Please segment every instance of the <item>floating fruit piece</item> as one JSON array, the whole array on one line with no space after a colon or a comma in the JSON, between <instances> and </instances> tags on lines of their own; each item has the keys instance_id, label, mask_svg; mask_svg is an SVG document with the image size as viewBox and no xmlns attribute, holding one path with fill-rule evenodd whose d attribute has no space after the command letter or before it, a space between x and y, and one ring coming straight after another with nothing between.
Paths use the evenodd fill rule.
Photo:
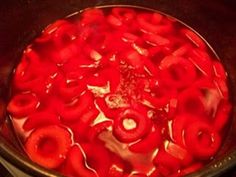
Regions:
<instances>
[{"instance_id":1,"label":"floating fruit piece","mask_svg":"<svg viewBox=\"0 0 236 177\"><path fill-rule=\"evenodd\" d=\"M62 47L64 48L74 40L77 38L77 33L78 35L77 29L75 25L69 22L67 22L63 24L58 27L55 31L53 37L53 41L55 46L59 49Z\"/></svg>"},{"instance_id":2,"label":"floating fruit piece","mask_svg":"<svg viewBox=\"0 0 236 177\"><path fill-rule=\"evenodd\" d=\"M182 113L186 113L194 115L206 115L207 111L204 104L205 99L203 95L199 89L195 88L188 88L179 94L178 99L178 112Z\"/></svg>"},{"instance_id":3,"label":"floating fruit piece","mask_svg":"<svg viewBox=\"0 0 236 177\"><path fill-rule=\"evenodd\" d=\"M144 36L144 40L145 38L146 42L154 46L166 46L170 44L170 40L169 39L164 37L160 35L148 33L149 34L145 34Z\"/></svg>"},{"instance_id":4,"label":"floating fruit piece","mask_svg":"<svg viewBox=\"0 0 236 177\"><path fill-rule=\"evenodd\" d=\"M96 124L96 125L90 127L90 129L88 133L88 136L90 141L94 141L101 132L106 130L113 125L113 122L109 120L108 120L101 122Z\"/></svg>"},{"instance_id":5,"label":"floating fruit piece","mask_svg":"<svg viewBox=\"0 0 236 177\"><path fill-rule=\"evenodd\" d=\"M122 142L133 142L141 138L147 134L150 130L150 122L149 118L145 115L135 110L131 109L127 109L118 115L117 116L114 121L114 125L113 132L116 138Z\"/></svg>"},{"instance_id":6,"label":"floating fruit piece","mask_svg":"<svg viewBox=\"0 0 236 177\"><path fill-rule=\"evenodd\" d=\"M105 98L96 98L96 101L95 102L98 106L102 113L104 113L104 115L108 118L113 119L119 114L120 110L120 108L110 107L110 104L106 104L108 103L103 99Z\"/></svg>"},{"instance_id":7,"label":"floating fruit piece","mask_svg":"<svg viewBox=\"0 0 236 177\"><path fill-rule=\"evenodd\" d=\"M59 95L64 99L62 100L68 101L72 100L77 97L81 95L86 89L86 84L83 79L75 78L67 76L61 76L63 75L59 76L59 80L58 82L59 84L57 90L58 88Z\"/></svg>"},{"instance_id":8,"label":"floating fruit piece","mask_svg":"<svg viewBox=\"0 0 236 177\"><path fill-rule=\"evenodd\" d=\"M136 13L133 9L129 8L115 7L117 8L113 8L112 10L112 14L124 23L128 23L129 24L133 19L134 21L135 15L136 17Z\"/></svg>"},{"instance_id":9,"label":"floating fruit piece","mask_svg":"<svg viewBox=\"0 0 236 177\"><path fill-rule=\"evenodd\" d=\"M153 33L158 34L165 35L169 33L173 30L172 22L168 20L161 14L156 13L150 14L143 13L138 15L137 19L140 30L145 33Z\"/></svg>"},{"instance_id":10,"label":"floating fruit piece","mask_svg":"<svg viewBox=\"0 0 236 177\"><path fill-rule=\"evenodd\" d=\"M181 57L185 56L188 52L190 49L191 51L191 46L188 44L184 44L186 45L181 46L172 53L172 55Z\"/></svg>"},{"instance_id":11,"label":"floating fruit piece","mask_svg":"<svg viewBox=\"0 0 236 177\"><path fill-rule=\"evenodd\" d=\"M82 18L80 22L82 25L83 26L99 23L104 21L104 14L102 10L97 8L90 8L86 10L82 13Z\"/></svg>"},{"instance_id":12,"label":"floating fruit piece","mask_svg":"<svg viewBox=\"0 0 236 177\"><path fill-rule=\"evenodd\" d=\"M42 112L37 112L29 115L26 121L23 126L23 129L26 131L33 130L31 129L38 128L44 126L52 125L56 125L60 124L60 122L59 118L56 114L45 111L40 111Z\"/></svg>"},{"instance_id":13,"label":"floating fruit piece","mask_svg":"<svg viewBox=\"0 0 236 177\"><path fill-rule=\"evenodd\" d=\"M143 65L144 65L142 56L136 51L134 50L132 50L128 52L127 53L125 58L128 64L129 64L136 69L143 69Z\"/></svg>"},{"instance_id":14,"label":"floating fruit piece","mask_svg":"<svg viewBox=\"0 0 236 177\"><path fill-rule=\"evenodd\" d=\"M72 143L71 136L71 135L68 130L62 127L54 125L50 125L52 126L47 126L39 128L33 131L29 137L28 138L25 144L26 151L30 158L37 163L47 168L53 169L58 167L65 159L67 153Z\"/></svg>"},{"instance_id":15,"label":"floating fruit piece","mask_svg":"<svg viewBox=\"0 0 236 177\"><path fill-rule=\"evenodd\" d=\"M190 55L188 59L192 62L203 75L210 77L212 77L213 72L212 61L210 58L210 57L205 51L198 49L192 49L190 53Z\"/></svg>"},{"instance_id":16,"label":"floating fruit piece","mask_svg":"<svg viewBox=\"0 0 236 177\"><path fill-rule=\"evenodd\" d=\"M82 115L83 114L92 106L92 107L94 106L93 99L93 95L89 92L85 92L79 97L74 100L70 103L62 103L61 106L58 111L60 116L62 120L67 122L68 121L73 121L79 119Z\"/></svg>"},{"instance_id":17,"label":"floating fruit piece","mask_svg":"<svg viewBox=\"0 0 236 177\"><path fill-rule=\"evenodd\" d=\"M205 117L197 116L193 114L190 114L184 113L182 114L178 114L174 117L173 118L172 125L172 129L170 131L170 136L173 141L174 142L182 147L184 147L186 146L184 136L186 134L186 130L187 126L193 122L198 121L204 121L205 119Z\"/></svg>"},{"instance_id":18,"label":"floating fruit piece","mask_svg":"<svg viewBox=\"0 0 236 177\"><path fill-rule=\"evenodd\" d=\"M15 118L23 118L28 115L34 112L35 112L38 107L40 103L38 99L34 94L30 93L20 93L22 94L18 94L12 97L10 102L9 103L7 107L7 109L14 117Z\"/></svg>"},{"instance_id":19,"label":"floating fruit piece","mask_svg":"<svg viewBox=\"0 0 236 177\"><path fill-rule=\"evenodd\" d=\"M62 48L56 49L58 50L54 52L56 53L52 53L50 57L50 58L55 64L59 65L63 65L68 62L70 62L68 61L73 59L71 58L79 57L80 49L78 45L74 43L72 43L66 46L60 47Z\"/></svg>"},{"instance_id":20,"label":"floating fruit piece","mask_svg":"<svg viewBox=\"0 0 236 177\"><path fill-rule=\"evenodd\" d=\"M208 159L213 156L214 156L218 149L219 149L221 141L221 139L218 133L214 128L210 125L202 121L195 121L197 122L192 122L192 124L189 124L187 128L184 136L185 138L186 146L193 155L195 157L199 159Z\"/></svg>"},{"instance_id":21,"label":"floating fruit piece","mask_svg":"<svg viewBox=\"0 0 236 177\"><path fill-rule=\"evenodd\" d=\"M129 146L129 150L136 153L147 153L155 149L156 148L158 148L161 143L162 139L161 137L161 133L160 129L156 128L155 130L151 132L145 137L141 140Z\"/></svg>"},{"instance_id":22,"label":"floating fruit piece","mask_svg":"<svg viewBox=\"0 0 236 177\"><path fill-rule=\"evenodd\" d=\"M197 76L196 70L193 64L186 59L181 57L167 56L162 60L160 64L161 74L162 81L166 84L173 87L179 88L183 88L193 83Z\"/></svg>"},{"instance_id":23,"label":"floating fruit piece","mask_svg":"<svg viewBox=\"0 0 236 177\"><path fill-rule=\"evenodd\" d=\"M174 173L175 173L179 170L180 166L180 161L176 158L163 150L159 150L157 155L154 160L155 165L158 167L159 171L162 176L169 176Z\"/></svg>"},{"instance_id":24,"label":"floating fruit piece","mask_svg":"<svg viewBox=\"0 0 236 177\"><path fill-rule=\"evenodd\" d=\"M71 173L75 174L75 176L88 177L98 177L98 175L95 170L88 166L88 165L86 162L86 156L83 150L80 145L73 145L68 153L66 163L66 168L69 168L68 172Z\"/></svg>"},{"instance_id":25,"label":"floating fruit piece","mask_svg":"<svg viewBox=\"0 0 236 177\"><path fill-rule=\"evenodd\" d=\"M111 162L109 157L110 155L108 150L103 145L98 142L96 143L89 143L81 144L82 148L83 148L86 155L86 160L88 165L95 169L99 177L107 177L107 176L109 169L110 165L111 167ZM99 153L94 153L94 152L98 152Z\"/></svg>"}]
</instances>

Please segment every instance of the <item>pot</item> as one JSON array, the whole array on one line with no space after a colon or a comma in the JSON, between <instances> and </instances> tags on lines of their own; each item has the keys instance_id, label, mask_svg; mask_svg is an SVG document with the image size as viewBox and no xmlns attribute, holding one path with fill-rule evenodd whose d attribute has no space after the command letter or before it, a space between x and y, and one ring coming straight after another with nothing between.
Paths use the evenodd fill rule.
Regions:
<instances>
[{"instance_id":1,"label":"pot","mask_svg":"<svg viewBox=\"0 0 236 177\"><path fill-rule=\"evenodd\" d=\"M55 172L42 168L29 160L21 149L11 129L12 128L6 113L6 104L9 98L9 83L11 74L14 68L19 61L23 49L49 24L72 13L88 7L110 5L134 5L154 9L162 12L177 18L190 26L202 35L209 43L218 55L222 62L229 76L229 82L231 101L233 105L232 118L224 144L222 148L214 160L209 164L199 171L189 175L194 177L201 176L211 177L225 175L230 176L231 172L236 171L233 167L236 165L236 145L233 139L236 134L236 114L235 110L236 102L236 94L232 92L236 87L236 37L235 33L236 29L236 3L232 0L207 0L203 1L191 0L158 0L151 0L147 1L141 0L93 0L89 1L77 0L46 0L42 1L38 0L9 0L0 2L0 122L1 126L0 145L0 164L0 171L6 176L12 174L12 176L35 176L44 177L48 176L55 177L60 175Z\"/></svg>"}]
</instances>

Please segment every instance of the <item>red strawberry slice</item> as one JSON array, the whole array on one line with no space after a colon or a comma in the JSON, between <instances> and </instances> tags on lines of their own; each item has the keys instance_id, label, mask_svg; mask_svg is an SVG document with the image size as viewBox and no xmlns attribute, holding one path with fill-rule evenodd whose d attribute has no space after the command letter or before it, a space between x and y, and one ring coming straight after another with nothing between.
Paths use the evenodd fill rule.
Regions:
<instances>
[{"instance_id":1,"label":"red strawberry slice","mask_svg":"<svg viewBox=\"0 0 236 177\"><path fill-rule=\"evenodd\" d=\"M220 146L221 141L221 137L220 137L218 132L212 128L212 126L202 121L195 121L188 125L187 129L186 127L185 138L186 146L189 150L194 156L195 157L199 159L208 159L215 155Z\"/></svg>"},{"instance_id":2,"label":"red strawberry slice","mask_svg":"<svg viewBox=\"0 0 236 177\"><path fill-rule=\"evenodd\" d=\"M204 104L205 100L205 99L202 93L198 89L194 88L188 88L179 94L178 101L178 112L182 113L186 113L194 115L206 115L207 111Z\"/></svg>"},{"instance_id":3,"label":"red strawberry slice","mask_svg":"<svg viewBox=\"0 0 236 177\"><path fill-rule=\"evenodd\" d=\"M134 21L136 14L136 13L133 9L129 8L115 7L117 8L113 8L112 10L112 14L124 23L130 24L133 19Z\"/></svg>"},{"instance_id":4,"label":"red strawberry slice","mask_svg":"<svg viewBox=\"0 0 236 177\"><path fill-rule=\"evenodd\" d=\"M160 66L161 72L161 78L163 78L163 82L168 85L174 87L179 88L183 88L188 86L194 82L197 76L196 70L194 65L186 59L181 57L167 56L161 62L159 68Z\"/></svg>"},{"instance_id":5,"label":"red strawberry slice","mask_svg":"<svg viewBox=\"0 0 236 177\"><path fill-rule=\"evenodd\" d=\"M13 96L7 107L7 109L14 117L15 118L23 118L28 115L34 112L35 112L38 107L40 103L38 99L34 94L30 93L20 93L22 94L18 94L14 96Z\"/></svg>"},{"instance_id":6,"label":"red strawberry slice","mask_svg":"<svg viewBox=\"0 0 236 177\"><path fill-rule=\"evenodd\" d=\"M88 110L90 109L88 108L94 107L93 99L93 95L89 92L85 92L79 97L74 100L70 103L62 103L61 106L58 111L60 116L61 116L61 119L66 122L70 122L72 121L79 120L82 115Z\"/></svg>"},{"instance_id":7,"label":"red strawberry slice","mask_svg":"<svg viewBox=\"0 0 236 177\"><path fill-rule=\"evenodd\" d=\"M52 126L47 126L39 128L32 132L30 136L28 138L25 144L26 151L30 158L37 163L42 166L52 169L57 168L65 159L65 157L72 143L71 136L71 135L68 130L62 127L54 125L50 125Z\"/></svg>"},{"instance_id":8,"label":"red strawberry slice","mask_svg":"<svg viewBox=\"0 0 236 177\"><path fill-rule=\"evenodd\" d=\"M114 122L114 126L113 133L117 139L121 141L122 142L133 142L145 136L150 130L150 121L148 117L135 110L131 109L127 109L121 113L115 118Z\"/></svg>"},{"instance_id":9,"label":"red strawberry slice","mask_svg":"<svg viewBox=\"0 0 236 177\"><path fill-rule=\"evenodd\" d=\"M192 49L190 55L188 59L190 60L188 61L191 61L202 74L209 77L212 77L213 72L212 61L210 58L210 57L205 51L198 49Z\"/></svg>"},{"instance_id":10,"label":"red strawberry slice","mask_svg":"<svg viewBox=\"0 0 236 177\"><path fill-rule=\"evenodd\" d=\"M76 77L64 76L60 75L58 79L58 84L59 84L57 89L58 89L59 94L63 100L68 101L70 101L79 96L86 90L86 84L85 84L83 79L80 79Z\"/></svg>"},{"instance_id":11,"label":"red strawberry slice","mask_svg":"<svg viewBox=\"0 0 236 177\"><path fill-rule=\"evenodd\" d=\"M82 18L80 22L83 26L99 23L100 23L104 21L104 14L102 10L97 8L92 8L85 10L82 14Z\"/></svg>"},{"instance_id":12,"label":"red strawberry slice","mask_svg":"<svg viewBox=\"0 0 236 177\"><path fill-rule=\"evenodd\" d=\"M88 136L90 141L94 141L100 133L106 130L113 125L113 122L109 120L110 121L106 120L108 121L104 121L99 123L95 125L90 127L90 129L88 133Z\"/></svg>"},{"instance_id":13,"label":"red strawberry slice","mask_svg":"<svg viewBox=\"0 0 236 177\"><path fill-rule=\"evenodd\" d=\"M158 147L161 143L162 139L161 137L161 133L159 129L155 128L157 129L151 132L144 138L136 143L129 146L129 150L136 153L147 153L153 150Z\"/></svg>"},{"instance_id":14,"label":"red strawberry slice","mask_svg":"<svg viewBox=\"0 0 236 177\"><path fill-rule=\"evenodd\" d=\"M37 128L50 125L56 125L60 124L60 122L59 117L55 114L51 113L47 111L40 111L42 112L37 112L30 115L28 117L26 121L23 126L23 129L27 131Z\"/></svg>"},{"instance_id":15,"label":"red strawberry slice","mask_svg":"<svg viewBox=\"0 0 236 177\"><path fill-rule=\"evenodd\" d=\"M70 173L75 174L72 176L90 177L98 177L98 175L95 170L88 166L88 165L86 162L86 156L81 146L79 145L73 145L68 153L66 163L66 167L68 171L68 173Z\"/></svg>"},{"instance_id":16,"label":"red strawberry slice","mask_svg":"<svg viewBox=\"0 0 236 177\"><path fill-rule=\"evenodd\" d=\"M108 172L111 165L110 156L109 151L103 145L98 142L96 144L94 143L89 143L91 144L85 143L87 144L81 144L82 148L83 148L86 155L87 164L93 168L94 169L95 169L99 177L107 177ZM95 153L96 152L98 153Z\"/></svg>"},{"instance_id":17,"label":"red strawberry slice","mask_svg":"<svg viewBox=\"0 0 236 177\"><path fill-rule=\"evenodd\" d=\"M55 31L53 35L53 39L54 45L58 48L64 47L63 48L69 44L74 40L76 39L78 33L77 32L76 26L73 24L67 21L66 22L57 27L57 29Z\"/></svg>"},{"instance_id":18,"label":"red strawberry slice","mask_svg":"<svg viewBox=\"0 0 236 177\"><path fill-rule=\"evenodd\" d=\"M164 150L160 150L157 155L154 160L155 165L157 166L161 175L165 176L169 176L169 175L174 173L178 171L180 167L180 161L176 158L165 151Z\"/></svg>"}]
</instances>

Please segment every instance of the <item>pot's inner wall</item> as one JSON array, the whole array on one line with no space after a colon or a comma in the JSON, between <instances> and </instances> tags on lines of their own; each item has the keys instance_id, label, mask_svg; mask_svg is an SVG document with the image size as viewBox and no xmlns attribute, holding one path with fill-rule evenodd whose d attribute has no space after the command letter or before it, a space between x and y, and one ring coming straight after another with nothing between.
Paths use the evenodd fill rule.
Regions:
<instances>
[{"instance_id":1,"label":"pot's inner wall","mask_svg":"<svg viewBox=\"0 0 236 177\"><path fill-rule=\"evenodd\" d=\"M121 1L115 0L98 1L60 0L47 0L43 1L35 0L30 0L26 1L20 0L11 0L9 1L4 1L0 3L0 118L0 122L3 122L5 118L5 108L9 92L9 78L14 67L20 58L21 53L27 44L38 35L44 27L56 20L81 9L91 6L114 4L127 4L143 6L158 10L173 16L191 26L205 38L215 50L221 59L229 75L231 91L235 90L236 82L236 51L236 37L235 33L236 29L236 3L232 0L208 0L204 1L188 0L176 0L173 4L173 0L154 0L144 1L140 0L132 1L125 0ZM225 144L225 150L232 146L231 137L236 136L236 124L234 120L231 129L231 133ZM236 98L234 93L230 94L234 106L236 102ZM232 117L235 118L234 111ZM221 154L225 153L224 149Z\"/></svg>"}]
</instances>

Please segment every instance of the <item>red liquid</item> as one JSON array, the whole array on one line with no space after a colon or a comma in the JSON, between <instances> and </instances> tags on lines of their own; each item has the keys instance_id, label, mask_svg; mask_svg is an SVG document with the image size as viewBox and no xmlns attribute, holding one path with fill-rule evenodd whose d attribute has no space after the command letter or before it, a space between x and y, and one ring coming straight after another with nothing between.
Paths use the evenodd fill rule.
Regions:
<instances>
[{"instance_id":1,"label":"red liquid","mask_svg":"<svg viewBox=\"0 0 236 177\"><path fill-rule=\"evenodd\" d=\"M231 105L228 99L227 76L222 65L211 52L199 36L176 20L157 13L129 8L91 9L84 11L80 14L63 20L59 20L47 27L35 41L25 49L22 59L15 71L12 84L13 92L8 107L15 128L29 157L37 163L47 168L56 169L67 176L80 177L91 177L95 176L106 177L148 176L152 177L167 176L182 176L197 170L214 157L221 145L223 136L223 131L227 123Z\"/></svg>"}]
</instances>

